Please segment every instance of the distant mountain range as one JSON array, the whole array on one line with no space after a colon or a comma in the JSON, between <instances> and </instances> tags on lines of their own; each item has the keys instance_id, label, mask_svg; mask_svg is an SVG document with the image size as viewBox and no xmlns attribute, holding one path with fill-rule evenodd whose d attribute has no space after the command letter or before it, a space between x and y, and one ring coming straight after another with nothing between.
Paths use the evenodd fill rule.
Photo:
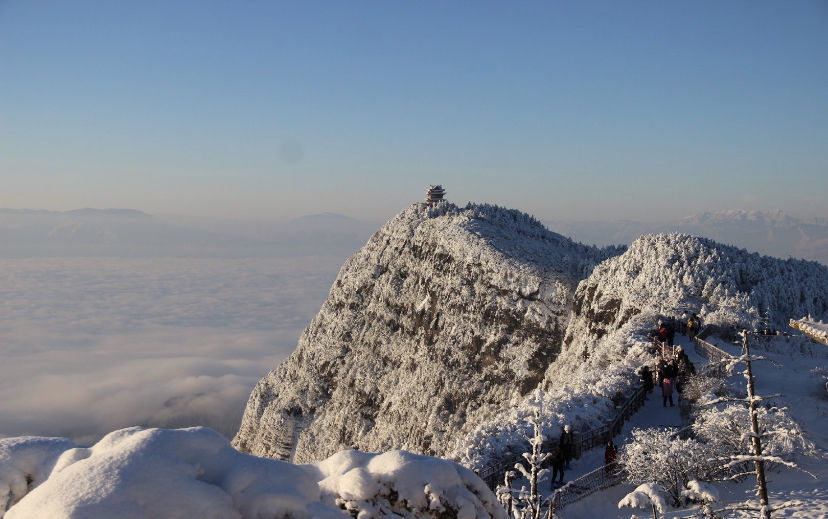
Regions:
<instances>
[{"instance_id":1,"label":"distant mountain range","mask_svg":"<svg viewBox=\"0 0 828 519\"><path fill-rule=\"evenodd\" d=\"M327 213L302 216L286 222L217 220L201 221L157 217L135 209L102 209L86 208L63 212L25 209L0 209L0 257L57 256L293 256L325 254L350 255L362 246L378 227L375 222L360 221L341 214ZM828 218L803 220L792 217L781 211L766 212L730 210L704 213L672 221L653 223L630 221L580 221L552 220L544 222L549 229L580 242L601 246L613 244L629 245L642 234L678 232L712 239L718 242L780 258L791 257L818 261L828 266Z\"/></svg>"},{"instance_id":2,"label":"distant mountain range","mask_svg":"<svg viewBox=\"0 0 828 519\"><path fill-rule=\"evenodd\" d=\"M350 255L366 242L377 226L332 213L305 216L285 223L258 221L187 221L154 216L135 209L97 209L88 208L63 212L21 209L0 209L0 257L77 256L145 257L166 256L224 257L330 255Z\"/></svg>"},{"instance_id":3,"label":"distant mountain range","mask_svg":"<svg viewBox=\"0 0 828 519\"><path fill-rule=\"evenodd\" d=\"M729 210L714 212L707 212L672 221L653 223L630 221L570 221L558 220L545 222L550 229L582 242L601 245L612 244L629 244L643 234L656 233L679 232L712 239L718 242L780 258L790 257L813 260L828 265L828 219L824 218L803 220L792 217L779 210L763 212L757 211Z\"/></svg>"}]
</instances>

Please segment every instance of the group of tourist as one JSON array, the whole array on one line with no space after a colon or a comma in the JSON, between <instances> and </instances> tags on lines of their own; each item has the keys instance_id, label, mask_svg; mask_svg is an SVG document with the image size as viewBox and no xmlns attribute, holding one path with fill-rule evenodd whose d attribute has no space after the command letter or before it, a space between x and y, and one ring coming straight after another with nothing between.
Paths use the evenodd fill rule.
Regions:
<instances>
[{"instance_id":1,"label":"group of tourist","mask_svg":"<svg viewBox=\"0 0 828 519\"><path fill-rule=\"evenodd\" d=\"M685 313L681 320L673 318L659 321L657 329L650 335L654 342L653 353L658 355L659 359L654 368L646 365L639 371L646 394L652 394L657 383L661 391L663 399L663 407L674 407L673 393L676 393L678 402L688 377L695 373L695 367L681 346L674 346L674 338L677 331L688 336L692 339L698 331L700 322L696 314L688 318ZM551 454L552 477L551 481L553 488L563 483L564 470L569 468L569 464L575 453L575 441L569 425L563 425L558 446L552 449ZM609 475L617 466L618 447L610 440L606 442L604 455L605 471Z\"/></svg>"},{"instance_id":2,"label":"group of tourist","mask_svg":"<svg viewBox=\"0 0 828 519\"><path fill-rule=\"evenodd\" d=\"M689 313L685 312L680 318L676 317L669 317L658 321L658 326L650 332L650 338L656 340L661 348L664 344L671 347L674 345L674 339L676 332L686 335L692 340L698 333L702 322L696 313Z\"/></svg>"},{"instance_id":3,"label":"group of tourist","mask_svg":"<svg viewBox=\"0 0 828 519\"><path fill-rule=\"evenodd\" d=\"M647 394L652 394L656 383L661 391L663 399L663 407L667 407L668 401L670 408L674 406L673 394L676 393L678 402L681 398L681 393L689 376L695 373L695 367L680 345L673 349L671 354L663 353L657 362L654 373L650 367L645 365L640 371L643 387Z\"/></svg>"}]
</instances>

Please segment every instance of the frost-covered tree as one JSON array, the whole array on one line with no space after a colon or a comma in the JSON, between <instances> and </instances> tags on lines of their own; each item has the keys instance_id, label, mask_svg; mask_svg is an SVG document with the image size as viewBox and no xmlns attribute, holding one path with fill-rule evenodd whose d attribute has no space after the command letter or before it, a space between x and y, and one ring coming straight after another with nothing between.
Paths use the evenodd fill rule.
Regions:
<instances>
[{"instance_id":1,"label":"frost-covered tree","mask_svg":"<svg viewBox=\"0 0 828 519\"><path fill-rule=\"evenodd\" d=\"M529 443L531 450L522 454L528 465L528 469L522 462L515 463L515 467L530 484L530 489L519 493L520 504L516 506L521 512L521 517L526 517L532 519L540 519L542 515L542 497L539 492L538 482L548 473L548 469L542 468L546 460L550 457L550 453L545 453L541 451L544 439L542 431L542 426L537 413L527 421L533 426L533 437L525 437Z\"/></svg>"},{"instance_id":2,"label":"frost-covered tree","mask_svg":"<svg viewBox=\"0 0 828 519\"><path fill-rule=\"evenodd\" d=\"M512 481L517 474L512 471L506 471L504 475L504 481L503 485L499 485L496 490L496 494L499 502L504 506L509 517L513 517L514 503L514 496L517 490L512 487Z\"/></svg>"},{"instance_id":3,"label":"frost-covered tree","mask_svg":"<svg viewBox=\"0 0 828 519\"><path fill-rule=\"evenodd\" d=\"M633 429L632 440L623 446L618 462L626 474L625 478L628 482L639 485L652 482L660 485L669 495L674 506L680 506L682 492L689 481L706 479L715 470L718 457L704 444L696 440L678 438L673 431L666 429Z\"/></svg>"},{"instance_id":4,"label":"frost-covered tree","mask_svg":"<svg viewBox=\"0 0 828 519\"><path fill-rule=\"evenodd\" d=\"M751 422L750 411L743 405L732 403L722 403L717 406L709 406L697 411L694 431L699 439L714 447L725 456L732 456L752 450ZM812 453L815 446L806 439L799 425L795 422L786 409L773 406L765 407L761 406L756 409L760 426L759 433L763 440L763 450L765 454L779 457L791 461L797 453Z\"/></svg>"},{"instance_id":5,"label":"frost-covered tree","mask_svg":"<svg viewBox=\"0 0 828 519\"><path fill-rule=\"evenodd\" d=\"M743 348L742 355L724 360L728 374L739 364L744 364L747 394L746 398L724 398L713 400L711 404L736 401L747 405L747 409L728 406L718 416L710 413L702 413L697 428L701 435L709 438L710 444L720 446L725 454L721 459L720 469L729 470L752 463L755 469L757 495L759 499L759 510L761 519L770 519L773 508L769 504L765 467L767 462L798 468L794 462L783 459L780 455L792 454L798 447L807 452L814 449L803 437L797 424L781 409L760 407L759 403L777 396L763 397L756 394L752 363L766 358L751 355L748 338L751 333L745 330L741 333ZM747 472L737 471L733 478L744 476ZM771 421L771 413L777 421Z\"/></svg>"},{"instance_id":6,"label":"frost-covered tree","mask_svg":"<svg viewBox=\"0 0 828 519\"><path fill-rule=\"evenodd\" d=\"M689 376L682 392L682 397L688 401L694 403L704 403L725 395L724 381L721 377L716 375L715 370L709 368L710 365L705 365L695 374Z\"/></svg>"}]
</instances>

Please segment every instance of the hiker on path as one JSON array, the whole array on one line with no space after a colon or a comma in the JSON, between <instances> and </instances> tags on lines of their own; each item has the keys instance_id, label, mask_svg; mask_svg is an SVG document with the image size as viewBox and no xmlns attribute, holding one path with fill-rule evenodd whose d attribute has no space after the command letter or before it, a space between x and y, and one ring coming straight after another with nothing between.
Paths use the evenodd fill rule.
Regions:
<instances>
[{"instance_id":1,"label":"hiker on path","mask_svg":"<svg viewBox=\"0 0 828 519\"><path fill-rule=\"evenodd\" d=\"M663 346L667 342L669 333L666 325L660 319L658 323L659 328L658 337Z\"/></svg>"},{"instance_id":2,"label":"hiker on path","mask_svg":"<svg viewBox=\"0 0 828 519\"><path fill-rule=\"evenodd\" d=\"M574 455L574 438L569 425L564 425L563 431L561 435L559 443L566 468L570 468L570 462Z\"/></svg>"},{"instance_id":3,"label":"hiker on path","mask_svg":"<svg viewBox=\"0 0 828 519\"><path fill-rule=\"evenodd\" d=\"M645 399L647 394L653 393L653 376L649 366L645 365L640 371L640 375L642 379L643 387L645 391Z\"/></svg>"},{"instance_id":4,"label":"hiker on path","mask_svg":"<svg viewBox=\"0 0 828 519\"><path fill-rule=\"evenodd\" d=\"M662 382L666 376L665 372L667 365L666 361L662 357L659 361L656 368L656 379L658 382L660 389L662 386Z\"/></svg>"},{"instance_id":5,"label":"hiker on path","mask_svg":"<svg viewBox=\"0 0 828 519\"><path fill-rule=\"evenodd\" d=\"M662 382L663 407L667 407L668 398L670 403L670 407L674 407L673 398L672 396L673 392L673 384L670 378L665 377Z\"/></svg>"},{"instance_id":6,"label":"hiker on path","mask_svg":"<svg viewBox=\"0 0 828 519\"><path fill-rule=\"evenodd\" d=\"M552 487L554 488L557 478L557 483L563 483L564 467L564 458L560 447L554 447L551 452L551 463L553 470L551 481Z\"/></svg>"},{"instance_id":7,"label":"hiker on path","mask_svg":"<svg viewBox=\"0 0 828 519\"><path fill-rule=\"evenodd\" d=\"M606 443L605 452L605 473L609 475L615 471L617 464L616 462L618 449L616 445L610 440Z\"/></svg>"},{"instance_id":8,"label":"hiker on path","mask_svg":"<svg viewBox=\"0 0 828 519\"><path fill-rule=\"evenodd\" d=\"M688 333L688 337L692 340L694 339L699 330L700 322L698 316L694 313L691 317L687 324Z\"/></svg>"},{"instance_id":9,"label":"hiker on path","mask_svg":"<svg viewBox=\"0 0 828 519\"><path fill-rule=\"evenodd\" d=\"M670 379L674 389L676 385L676 380L679 373L677 365L675 360L671 359L667 364L665 368L663 373L665 377Z\"/></svg>"}]
</instances>

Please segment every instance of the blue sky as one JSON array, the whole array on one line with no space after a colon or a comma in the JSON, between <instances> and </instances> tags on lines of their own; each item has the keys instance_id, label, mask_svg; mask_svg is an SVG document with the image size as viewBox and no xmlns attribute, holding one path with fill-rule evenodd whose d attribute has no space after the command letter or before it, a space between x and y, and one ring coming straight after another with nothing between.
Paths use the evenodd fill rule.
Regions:
<instances>
[{"instance_id":1,"label":"blue sky","mask_svg":"<svg viewBox=\"0 0 828 519\"><path fill-rule=\"evenodd\" d=\"M828 3L821 1L569 2L211 1L143 1L139 2L2 0L0 10L0 207L64 210L85 207L130 207L153 213L249 218L283 218L328 211L369 219L386 219L422 197L429 183L442 183L453 202L482 201L521 209L543 218L655 220L720 209L780 209L799 217L828 217Z\"/></svg>"}]
</instances>

